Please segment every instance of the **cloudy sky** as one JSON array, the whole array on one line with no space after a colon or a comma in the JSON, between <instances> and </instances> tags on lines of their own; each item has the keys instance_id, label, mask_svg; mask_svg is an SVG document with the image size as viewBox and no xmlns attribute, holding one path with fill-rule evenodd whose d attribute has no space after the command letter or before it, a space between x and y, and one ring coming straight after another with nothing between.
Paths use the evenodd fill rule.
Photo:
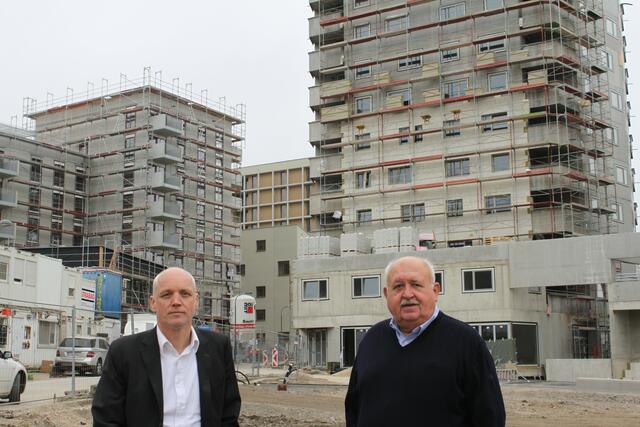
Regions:
<instances>
[{"instance_id":1,"label":"cloudy sky","mask_svg":"<svg viewBox=\"0 0 640 427\"><path fill-rule=\"evenodd\" d=\"M123 73L130 79L141 78L145 67L151 67L153 73L161 70L163 80L171 83L177 77L181 86L190 83L194 93L207 89L209 99L224 97L227 104L245 103L247 113L246 142L243 164L247 165L309 156L313 154L308 142L308 123L313 117L308 107L308 87L313 84L308 72L308 53L312 47L308 40L308 17L312 16L307 0L171 1L112 0L107 2L87 0L47 0L17 1L3 1L0 34L3 50L0 72L0 122L10 123L15 115L19 124L24 97L32 97L43 103L50 92L55 98L64 97L70 87L76 94L86 91L90 83L99 88L103 79L116 84ZM625 16L632 111L632 132L640 137L636 112L640 106L640 50L640 32L630 22L640 22L640 2L631 1L634 5L626 8ZM635 150L635 168L640 172L640 151Z\"/></svg>"}]
</instances>

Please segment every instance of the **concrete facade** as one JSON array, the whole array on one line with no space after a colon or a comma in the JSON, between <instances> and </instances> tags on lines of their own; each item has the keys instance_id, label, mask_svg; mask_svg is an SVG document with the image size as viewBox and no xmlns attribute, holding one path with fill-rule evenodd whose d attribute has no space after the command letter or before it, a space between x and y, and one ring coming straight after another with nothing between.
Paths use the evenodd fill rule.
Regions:
<instances>
[{"instance_id":1,"label":"concrete facade","mask_svg":"<svg viewBox=\"0 0 640 427\"><path fill-rule=\"evenodd\" d=\"M298 242L305 233L296 225L266 227L244 230L241 239L242 254L240 271L241 275L240 292L249 294L256 298L256 326L259 332L289 334L291 323L290 294L290 273L291 263L296 259Z\"/></svg>"},{"instance_id":2,"label":"concrete facade","mask_svg":"<svg viewBox=\"0 0 640 427\"><path fill-rule=\"evenodd\" d=\"M428 257L435 267L437 278L444 286L438 304L443 311L474 326L487 339L516 338L517 364L543 366L546 359L565 359L576 357L582 349L572 341L582 336L581 331L594 328L584 321L585 311L591 314L590 322L605 322L599 326L603 333L610 331L613 378L620 378L630 362L638 361L637 348L637 306L640 302L640 285L626 282L625 309L613 309L619 302L616 293L620 285L617 263L622 262L635 267L639 262L640 235L635 233L619 234L533 242L506 242L492 246L442 249L415 252L298 259L294 264L291 289L293 328L310 341L308 347L321 350L309 352L309 363L319 365L335 361L347 366L357 351L357 337L373 324L389 317L379 281L388 262L396 257L409 254ZM355 295L357 278L375 277L379 282L370 295ZM585 290L578 297L560 292L574 285ZM356 340L356 345L345 347L345 330L355 330L346 334ZM582 357L601 358L607 354L585 353ZM475 283L483 277L488 285L477 289ZM582 259L582 263L560 262L564 259ZM638 273L628 273L637 279ZM610 305L607 309L607 292Z\"/></svg>"},{"instance_id":3,"label":"concrete facade","mask_svg":"<svg viewBox=\"0 0 640 427\"><path fill-rule=\"evenodd\" d=\"M316 149L316 157L311 159L311 178L319 184L312 197L311 215L319 215L319 231L332 234L359 231L371 234L375 229L412 223L419 231L435 235L437 247L481 245L492 239L528 240L633 231L635 224L628 116L621 10L617 0L591 1L584 5L506 0L498 2L447 1L423 2L316 0L309 3L315 15L309 19L309 37L315 48L309 55L309 70L316 83L309 90L309 104L316 117L309 125L309 141Z\"/></svg>"},{"instance_id":4,"label":"concrete facade","mask_svg":"<svg viewBox=\"0 0 640 427\"><path fill-rule=\"evenodd\" d=\"M296 225L307 232L318 228L317 217L312 217L310 213L310 198L314 185L310 179L310 162L308 158L297 159L245 167L240 169L243 181L243 229L247 229L270 227L285 225Z\"/></svg>"},{"instance_id":5,"label":"concrete facade","mask_svg":"<svg viewBox=\"0 0 640 427\"><path fill-rule=\"evenodd\" d=\"M0 148L4 150L2 160L9 172L2 174L3 187L19 198L2 212L2 218L10 220L15 228L15 237L7 239L17 246L73 246L78 247L103 245L161 265L184 267L195 276L202 296L200 316L206 320L224 320L228 315L230 294L238 285L239 243L241 220L241 179L239 170L244 136L244 109L211 104L205 100L145 83L139 86L77 101L64 101L59 105L30 105L26 115L34 126L28 137L21 131L0 133ZM148 280L132 288L129 303L143 308L147 301L150 289ZM19 165L18 173L12 173L14 163Z\"/></svg>"}]
</instances>

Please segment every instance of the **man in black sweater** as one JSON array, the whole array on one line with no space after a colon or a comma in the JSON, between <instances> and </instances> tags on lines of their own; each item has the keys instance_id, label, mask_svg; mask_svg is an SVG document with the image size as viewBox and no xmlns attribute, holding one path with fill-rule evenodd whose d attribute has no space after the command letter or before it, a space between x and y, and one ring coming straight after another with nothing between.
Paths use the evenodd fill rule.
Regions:
<instances>
[{"instance_id":1,"label":"man in black sweater","mask_svg":"<svg viewBox=\"0 0 640 427\"><path fill-rule=\"evenodd\" d=\"M425 258L405 257L392 261L386 268L384 293L392 318L372 326L361 342L353 368L345 403L347 426L440 426L444 427L473 426L499 427L505 425L505 409L493 360L483 340L473 328L440 312L436 304L441 285L436 282L432 265Z\"/></svg>"}]
</instances>

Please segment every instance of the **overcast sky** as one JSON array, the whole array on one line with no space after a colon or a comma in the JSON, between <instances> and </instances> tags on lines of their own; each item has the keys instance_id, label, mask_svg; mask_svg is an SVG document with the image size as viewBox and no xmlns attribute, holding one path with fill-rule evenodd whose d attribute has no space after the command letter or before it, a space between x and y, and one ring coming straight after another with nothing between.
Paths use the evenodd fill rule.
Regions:
<instances>
[{"instance_id":1,"label":"overcast sky","mask_svg":"<svg viewBox=\"0 0 640 427\"><path fill-rule=\"evenodd\" d=\"M48 92L63 98L69 86L76 93L85 92L89 81L99 88L102 78L117 84L122 73L131 79L142 77L144 68L151 67L153 72L162 71L162 79L168 82L179 77L181 86L191 82L194 93L207 88L209 99L225 96L227 104L244 103L247 109L246 142L242 165L248 165L309 156L314 153L308 143L308 122L314 118L308 106L308 87L313 84L308 72L308 52L313 48L308 40L308 18L312 13L307 0L164 1L116 0L101 2L86 0L56 0L20 1L3 1L0 34L3 48L0 72L0 122L9 123L12 116L21 116L23 98L28 96L44 103ZM636 147L640 144L636 112L640 106L640 47L640 29L640 3L633 1L634 5L626 8L626 30L633 133L637 136ZM640 151L635 150L634 164L640 175Z\"/></svg>"}]
</instances>

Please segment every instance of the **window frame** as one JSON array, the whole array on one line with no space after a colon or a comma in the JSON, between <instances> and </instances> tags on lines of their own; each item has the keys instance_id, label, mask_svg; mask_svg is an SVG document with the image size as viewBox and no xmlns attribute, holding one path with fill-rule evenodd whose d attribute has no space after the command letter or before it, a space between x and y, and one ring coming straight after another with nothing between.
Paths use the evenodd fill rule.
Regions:
<instances>
[{"instance_id":1,"label":"window frame","mask_svg":"<svg viewBox=\"0 0 640 427\"><path fill-rule=\"evenodd\" d=\"M367 171L362 171L356 172L355 177L355 188L360 189L370 188L371 186L371 170L365 170Z\"/></svg>"},{"instance_id":2,"label":"window frame","mask_svg":"<svg viewBox=\"0 0 640 427\"><path fill-rule=\"evenodd\" d=\"M329 282L328 278L316 278L312 279L301 279L301 301L305 302L308 301L318 301L329 300ZM318 282L318 297L312 298L305 298L305 285L311 282ZM322 297L322 291L321 282L324 282L325 291L325 295L326 296Z\"/></svg>"},{"instance_id":3,"label":"window frame","mask_svg":"<svg viewBox=\"0 0 640 427\"><path fill-rule=\"evenodd\" d=\"M491 159L491 166L492 172L501 172L508 171L512 168L510 166L511 160L511 156L509 152L502 152L504 153L500 153L492 154ZM496 168L496 159L504 159L502 158L506 158L506 166L503 168L499 168L501 169Z\"/></svg>"},{"instance_id":4,"label":"window frame","mask_svg":"<svg viewBox=\"0 0 640 427\"><path fill-rule=\"evenodd\" d=\"M448 178L460 176L465 176L470 175L470 158L461 158L459 159L453 159L445 161L445 177ZM455 173L459 169L461 173ZM448 165L453 165L451 167ZM458 165L456 164L461 163Z\"/></svg>"},{"instance_id":5,"label":"window frame","mask_svg":"<svg viewBox=\"0 0 640 427\"><path fill-rule=\"evenodd\" d=\"M450 199L446 200L446 214L448 218L463 216L464 214L464 202L462 198L456 199Z\"/></svg>"},{"instance_id":6,"label":"window frame","mask_svg":"<svg viewBox=\"0 0 640 427\"><path fill-rule=\"evenodd\" d=\"M377 298L381 297L381 275L358 275L356 276L352 276L351 285L351 295L352 299L360 299ZM356 295L355 288L355 282L357 278L361 280L366 279L371 279L373 278L377 279L377 295L363 295L364 283L365 282L361 282L360 287L360 295Z\"/></svg>"},{"instance_id":7,"label":"window frame","mask_svg":"<svg viewBox=\"0 0 640 427\"><path fill-rule=\"evenodd\" d=\"M444 81L442 83L442 95L444 99L454 98L466 95L466 92L469 88L469 77L464 77L466 78L455 79ZM464 83L464 87L461 91L460 88L462 87L461 83ZM450 91L447 89L457 89L454 91ZM453 94L449 92L454 92ZM460 85L460 87L457 86Z\"/></svg>"},{"instance_id":8,"label":"window frame","mask_svg":"<svg viewBox=\"0 0 640 427\"><path fill-rule=\"evenodd\" d=\"M512 207L511 194L500 194L496 195L489 195L485 196L485 210L486 214L491 214L507 212L512 212ZM505 208L505 205L497 205L499 198L505 198L508 197L508 204ZM489 201L492 200L493 206L489 206Z\"/></svg>"},{"instance_id":9,"label":"window frame","mask_svg":"<svg viewBox=\"0 0 640 427\"><path fill-rule=\"evenodd\" d=\"M409 16L406 14L399 15L391 16L385 18L384 23L385 32L394 32L406 30L409 26ZM390 29L389 23L394 22L395 27L395 21L399 22L398 28Z\"/></svg>"},{"instance_id":10,"label":"window frame","mask_svg":"<svg viewBox=\"0 0 640 427\"><path fill-rule=\"evenodd\" d=\"M356 218L358 225L370 223L372 222L372 209L361 209L356 211ZM368 213L368 219L361 219L361 215L364 215Z\"/></svg>"},{"instance_id":11,"label":"window frame","mask_svg":"<svg viewBox=\"0 0 640 427\"><path fill-rule=\"evenodd\" d=\"M443 6L439 8L438 15L440 21L446 21L464 16L466 15L466 2L460 2L454 4ZM457 10L461 7L462 5L462 14L458 14ZM452 11L456 11L454 16L450 16Z\"/></svg>"},{"instance_id":12,"label":"window frame","mask_svg":"<svg viewBox=\"0 0 640 427\"><path fill-rule=\"evenodd\" d=\"M410 223L421 222L425 221L426 217L426 209L424 203L416 203L414 204L400 205L401 221L403 223ZM417 207L422 209L421 214L420 212L416 213ZM404 211L408 209L408 215L406 215Z\"/></svg>"},{"instance_id":13,"label":"window frame","mask_svg":"<svg viewBox=\"0 0 640 427\"><path fill-rule=\"evenodd\" d=\"M353 40L357 40L372 36L371 35L371 24L369 23L363 23L365 24L354 25L353 30ZM366 28L366 31L363 30Z\"/></svg>"},{"instance_id":14,"label":"window frame","mask_svg":"<svg viewBox=\"0 0 640 427\"><path fill-rule=\"evenodd\" d=\"M367 95L367 96L356 97L354 100L354 114L364 114L369 113L373 111L373 100L371 95ZM362 102L367 102L368 104L368 108L367 110L363 109L360 108L360 103Z\"/></svg>"},{"instance_id":15,"label":"window frame","mask_svg":"<svg viewBox=\"0 0 640 427\"><path fill-rule=\"evenodd\" d=\"M422 55L413 55L398 59L398 71L404 71L418 68L422 67L423 59Z\"/></svg>"},{"instance_id":16,"label":"window frame","mask_svg":"<svg viewBox=\"0 0 640 427\"><path fill-rule=\"evenodd\" d=\"M259 239L257 240L256 241L256 252L266 252L266 239Z\"/></svg>"},{"instance_id":17,"label":"window frame","mask_svg":"<svg viewBox=\"0 0 640 427\"><path fill-rule=\"evenodd\" d=\"M436 280L435 281L440 284L440 291L439 295L444 295L445 293L445 283L444 270L436 270L435 269L434 274ZM440 275L440 280L438 280L438 275Z\"/></svg>"},{"instance_id":18,"label":"window frame","mask_svg":"<svg viewBox=\"0 0 640 427\"><path fill-rule=\"evenodd\" d=\"M500 130L508 129L509 125L507 120L501 122L495 122L482 124L482 133L489 132ZM498 113L493 113L481 115L481 121L489 121L501 117L508 117L508 112L496 112Z\"/></svg>"},{"instance_id":19,"label":"window frame","mask_svg":"<svg viewBox=\"0 0 640 427\"><path fill-rule=\"evenodd\" d=\"M507 71L503 71L499 72L491 73L487 74L487 87L489 92L495 91L506 90L508 87L508 75ZM492 78L496 77L498 76L503 76L504 78L504 86L494 87L492 87Z\"/></svg>"},{"instance_id":20,"label":"window frame","mask_svg":"<svg viewBox=\"0 0 640 427\"><path fill-rule=\"evenodd\" d=\"M475 293L496 292L495 273L495 267L477 267L475 268L465 268L461 269L461 275L462 293ZM476 279L474 274L473 279L473 290L465 290L465 273L468 272L475 273L478 272L485 272L490 270L491 276L491 289L477 289L475 285Z\"/></svg>"},{"instance_id":21,"label":"window frame","mask_svg":"<svg viewBox=\"0 0 640 427\"><path fill-rule=\"evenodd\" d=\"M616 182L617 184L627 186L628 184L628 174L627 170L624 166L618 165L615 166L616 172Z\"/></svg>"},{"instance_id":22,"label":"window frame","mask_svg":"<svg viewBox=\"0 0 640 427\"><path fill-rule=\"evenodd\" d=\"M359 66L355 67L353 72L354 74L354 79L358 80L359 79L363 79L371 77L372 71L371 72L371 67L370 65L367 65L363 66Z\"/></svg>"},{"instance_id":23,"label":"window frame","mask_svg":"<svg viewBox=\"0 0 640 427\"><path fill-rule=\"evenodd\" d=\"M409 184L413 181L412 172L412 166L400 166L387 169L387 175L388 179L387 181L388 185L402 185Z\"/></svg>"}]
</instances>

